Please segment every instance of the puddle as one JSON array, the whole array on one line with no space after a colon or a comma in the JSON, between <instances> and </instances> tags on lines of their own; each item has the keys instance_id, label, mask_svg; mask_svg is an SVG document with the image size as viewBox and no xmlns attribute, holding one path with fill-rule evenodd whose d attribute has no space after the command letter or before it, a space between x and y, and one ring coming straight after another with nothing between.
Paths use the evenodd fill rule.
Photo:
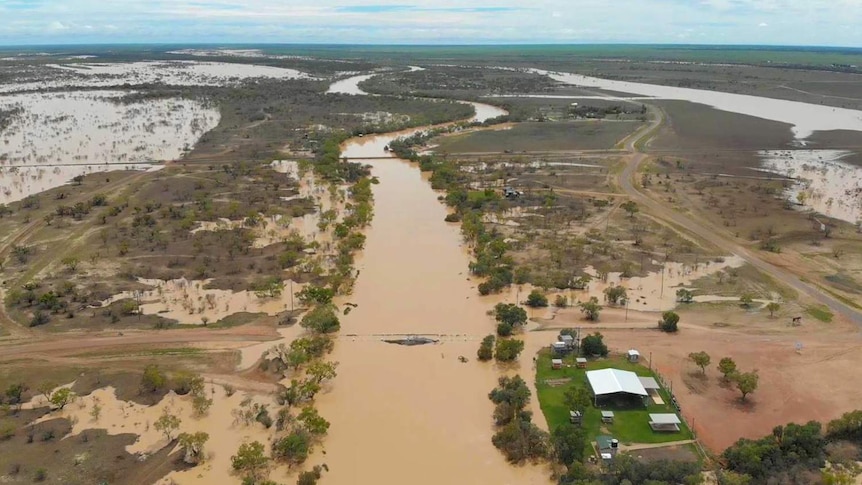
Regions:
<instances>
[{"instance_id":1,"label":"puddle","mask_svg":"<svg viewBox=\"0 0 862 485\"><path fill-rule=\"evenodd\" d=\"M49 79L43 81L0 84L0 93L63 87L107 87L125 84L145 84L156 83L183 86L209 86L236 85L246 80L257 78L286 79L297 79L310 78L307 74L291 69L257 65L216 62L184 61L147 61L126 63L93 63L51 64L45 66L53 69L54 75Z\"/></svg>"},{"instance_id":2,"label":"puddle","mask_svg":"<svg viewBox=\"0 0 862 485\"><path fill-rule=\"evenodd\" d=\"M797 139L805 139L815 131L834 130L847 130L862 131L862 111L818 105L806 103L754 96L712 91L603 79L567 73L553 73L545 70L531 69L534 73L546 75L565 84L588 87L665 99L683 100L708 105L720 110L742 114L785 123L793 125L792 130Z\"/></svg>"},{"instance_id":3,"label":"puddle","mask_svg":"<svg viewBox=\"0 0 862 485\"><path fill-rule=\"evenodd\" d=\"M123 299L132 299L140 302L143 314L157 314L165 318L176 320L181 324L194 325L203 325L203 319L207 318L207 323L214 323L230 315L241 312L275 314L291 309L297 303L292 296L303 287L300 283L294 284L288 280L284 281L284 288L280 296L259 298L254 292L246 290L237 292L226 290L204 288L212 280L187 280L183 278L174 280L165 280L138 278L137 282L153 287L151 290L122 292L102 302L102 307Z\"/></svg>"},{"instance_id":4,"label":"puddle","mask_svg":"<svg viewBox=\"0 0 862 485\"><path fill-rule=\"evenodd\" d=\"M220 118L217 110L197 101L182 99L167 99L127 104L112 102L125 94L121 92L105 91L101 92L75 92L0 96L0 109L18 109L19 113L8 127L0 133L0 203L7 203L66 183L77 175L100 171L134 169L152 169L152 162L179 158L205 133L217 125Z\"/></svg>"},{"instance_id":5,"label":"puddle","mask_svg":"<svg viewBox=\"0 0 862 485\"><path fill-rule=\"evenodd\" d=\"M789 150L785 151L759 151L763 167L771 172L796 179L796 183L784 192L788 200L827 216L855 224L862 219L862 168L840 160L849 152L835 150Z\"/></svg>"}]
</instances>

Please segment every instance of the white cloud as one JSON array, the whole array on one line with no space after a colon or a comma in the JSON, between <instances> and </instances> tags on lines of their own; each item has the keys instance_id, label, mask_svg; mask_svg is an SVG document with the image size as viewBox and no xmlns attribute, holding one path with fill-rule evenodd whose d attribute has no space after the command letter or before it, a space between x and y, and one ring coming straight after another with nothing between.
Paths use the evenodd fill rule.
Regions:
<instances>
[{"instance_id":1,"label":"white cloud","mask_svg":"<svg viewBox=\"0 0 862 485\"><path fill-rule=\"evenodd\" d=\"M768 27L768 24L764 22L762 22L757 26L762 28L764 27Z\"/></svg>"}]
</instances>

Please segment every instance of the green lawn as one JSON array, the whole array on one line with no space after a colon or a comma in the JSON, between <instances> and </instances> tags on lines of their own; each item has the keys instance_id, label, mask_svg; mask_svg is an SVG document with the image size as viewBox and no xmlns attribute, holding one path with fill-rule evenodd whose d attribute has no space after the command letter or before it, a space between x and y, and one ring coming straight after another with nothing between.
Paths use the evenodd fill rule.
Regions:
<instances>
[{"instance_id":1,"label":"green lawn","mask_svg":"<svg viewBox=\"0 0 862 485\"><path fill-rule=\"evenodd\" d=\"M551 430L564 425L569 425L569 410L564 403L564 393L570 386L589 387L586 377L586 371L610 368L632 371L641 376L655 376L647 367L630 363L623 358L612 358L590 361L585 369L577 369L574 364L574 355L564 359L564 368L557 370L551 368L551 351L546 349L539 352L537 364L536 386L541 408ZM669 405L655 405L650 399L648 408L641 407L621 409L610 407L596 408L592 406L586 410L583 424L592 440L598 435L606 433L600 429L604 426L609 434L624 444L637 443L659 443L690 439L693 435L683 422L679 433L653 432L649 424L649 413L674 413L675 409ZM600 414L601 410L612 410L615 415L614 423L603 425ZM568 384L553 386L546 384L545 380L560 379L571 378ZM659 392L667 404L670 400L667 392L663 389Z\"/></svg>"}]
</instances>

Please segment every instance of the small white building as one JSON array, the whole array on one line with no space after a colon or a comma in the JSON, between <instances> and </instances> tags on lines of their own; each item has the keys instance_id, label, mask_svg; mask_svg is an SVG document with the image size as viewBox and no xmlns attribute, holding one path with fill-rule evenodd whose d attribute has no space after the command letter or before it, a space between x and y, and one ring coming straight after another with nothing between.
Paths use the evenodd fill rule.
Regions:
<instances>
[{"instance_id":1,"label":"small white building","mask_svg":"<svg viewBox=\"0 0 862 485\"><path fill-rule=\"evenodd\" d=\"M640 356L640 354L638 350L634 349L630 349L627 353L627 357L628 361L632 363L636 363L639 362Z\"/></svg>"}]
</instances>

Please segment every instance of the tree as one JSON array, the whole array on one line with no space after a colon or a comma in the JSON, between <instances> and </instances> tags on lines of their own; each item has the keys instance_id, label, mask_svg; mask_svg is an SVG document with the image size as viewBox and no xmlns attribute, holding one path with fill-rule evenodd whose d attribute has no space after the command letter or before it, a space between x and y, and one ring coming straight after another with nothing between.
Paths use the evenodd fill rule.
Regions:
<instances>
[{"instance_id":1,"label":"tree","mask_svg":"<svg viewBox=\"0 0 862 485\"><path fill-rule=\"evenodd\" d=\"M781 306L777 303L775 302L771 302L767 304L766 308L770 313L770 317L773 317L775 312L779 310Z\"/></svg>"},{"instance_id":2,"label":"tree","mask_svg":"<svg viewBox=\"0 0 862 485\"><path fill-rule=\"evenodd\" d=\"M590 392L585 387L571 386L564 392L564 402L570 410L577 411L583 414L592 403L592 398Z\"/></svg>"},{"instance_id":3,"label":"tree","mask_svg":"<svg viewBox=\"0 0 862 485\"><path fill-rule=\"evenodd\" d=\"M759 376L755 370L751 372L743 373L737 373L734 378L737 389L742 393L742 401L746 400L747 395L755 391L758 386Z\"/></svg>"},{"instance_id":4,"label":"tree","mask_svg":"<svg viewBox=\"0 0 862 485\"><path fill-rule=\"evenodd\" d=\"M336 292L332 288L320 287L313 285L308 285L294 295L303 303L310 306L315 304L320 305L324 305L331 304Z\"/></svg>"},{"instance_id":5,"label":"tree","mask_svg":"<svg viewBox=\"0 0 862 485\"><path fill-rule=\"evenodd\" d=\"M604 292L605 301L615 306L618 303L624 303L627 297L627 292L625 287L619 286L612 286L605 289Z\"/></svg>"},{"instance_id":6,"label":"tree","mask_svg":"<svg viewBox=\"0 0 862 485\"><path fill-rule=\"evenodd\" d=\"M166 384L167 380L165 374L160 370L156 364L150 364L145 367L142 377L141 388L149 392L154 393L163 388Z\"/></svg>"},{"instance_id":7,"label":"tree","mask_svg":"<svg viewBox=\"0 0 862 485\"><path fill-rule=\"evenodd\" d=\"M603 307L599 303L597 297L592 297L586 302L580 302L578 305L581 309L587 319L591 321L597 321L599 317L599 314Z\"/></svg>"},{"instance_id":8,"label":"tree","mask_svg":"<svg viewBox=\"0 0 862 485\"><path fill-rule=\"evenodd\" d=\"M582 462L584 458L584 451L588 442L585 432L583 428L566 425L564 424L556 428L551 435L551 443L557 462L564 465L568 465L574 462Z\"/></svg>"},{"instance_id":9,"label":"tree","mask_svg":"<svg viewBox=\"0 0 862 485\"><path fill-rule=\"evenodd\" d=\"M525 324L527 320L527 314L525 310L519 306L515 304L498 303L494 308L494 312L496 321L506 324L512 327Z\"/></svg>"},{"instance_id":10,"label":"tree","mask_svg":"<svg viewBox=\"0 0 862 485\"><path fill-rule=\"evenodd\" d=\"M718 365L718 369L722 374L725 380L730 380L737 371L737 365L733 359L729 357L724 357L719 361Z\"/></svg>"},{"instance_id":11,"label":"tree","mask_svg":"<svg viewBox=\"0 0 862 485\"><path fill-rule=\"evenodd\" d=\"M78 258L73 256L65 257L61 260L61 264L65 265L70 272L75 272L80 262Z\"/></svg>"},{"instance_id":12,"label":"tree","mask_svg":"<svg viewBox=\"0 0 862 485\"><path fill-rule=\"evenodd\" d=\"M709 364L711 359L708 353L704 351L690 353L688 357L702 370L702 373L705 377L705 369Z\"/></svg>"},{"instance_id":13,"label":"tree","mask_svg":"<svg viewBox=\"0 0 862 485\"><path fill-rule=\"evenodd\" d=\"M272 446L273 457L281 461L286 462L290 466L298 465L304 462L308 456L312 445L310 436L305 430L297 429L289 434L275 441Z\"/></svg>"},{"instance_id":14,"label":"tree","mask_svg":"<svg viewBox=\"0 0 862 485\"><path fill-rule=\"evenodd\" d=\"M21 404L22 400L23 393L27 391L28 387L23 383L18 382L10 384L5 391L5 394L10 404Z\"/></svg>"},{"instance_id":15,"label":"tree","mask_svg":"<svg viewBox=\"0 0 862 485\"><path fill-rule=\"evenodd\" d=\"M502 322L497 324L496 330L497 336L502 337L511 337L514 332L513 326L508 323Z\"/></svg>"},{"instance_id":16,"label":"tree","mask_svg":"<svg viewBox=\"0 0 862 485\"><path fill-rule=\"evenodd\" d=\"M548 299L546 295L537 289L533 289L528 296L526 301L526 305L532 308L547 307L548 305Z\"/></svg>"},{"instance_id":17,"label":"tree","mask_svg":"<svg viewBox=\"0 0 862 485\"><path fill-rule=\"evenodd\" d=\"M339 363L337 362L331 362L315 361L310 364L306 371L306 375L308 376L309 380L319 385L325 381L330 380L336 377L336 369Z\"/></svg>"},{"instance_id":18,"label":"tree","mask_svg":"<svg viewBox=\"0 0 862 485\"><path fill-rule=\"evenodd\" d=\"M255 441L250 443L243 443L239 448L236 455L231 456L231 460L232 468L246 477L250 477L254 479L260 478L267 467L269 459L264 455L264 445L259 442Z\"/></svg>"},{"instance_id":19,"label":"tree","mask_svg":"<svg viewBox=\"0 0 862 485\"><path fill-rule=\"evenodd\" d=\"M209 409L213 403L213 399L209 398L202 394L194 394L192 401L192 407L196 416L201 417L207 414Z\"/></svg>"},{"instance_id":20,"label":"tree","mask_svg":"<svg viewBox=\"0 0 862 485\"><path fill-rule=\"evenodd\" d=\"M683 303L691 303L693 300L693 294L689 289L682 288L676 291L676 298L678 302Z\"/></svg>"},{"instance_id":21,"label":"tree","mask_svg":"<svg viewBox=\"0 0 862 485\"><path fill-rule=\"evenodd\" d=\"M199 394L204 391L205 382L203 377L189 372L181 371L173 375L173 387L175 392L180 395L190 394Z\"/></svg>"},{"instance_id":22,"label":"tree","mask_svg":"<svg viewBox=\"0 0 862 485\"><path fill-rule=\"evenodd\" d=\"M171 442L174 433L179 427L181 423L181 419L179 417L172 414L165 408L162 414L155 422L154 426L155 429L165 434L167 440Z\"/></svg>"},{"instance_id":23,"label":"tree","mask_svg":"<svg viewBox=\"0 0 862 485\"><path fill-rule=\"evenodd\" d=\"M583 338L581 342L581 347L583 354L589 356L594 355L603 356L607 356L609 352L607 345L603 341L603 335L598 332Z\"/></svg>"},{"instance_id":24,"label":"tree","mask_svg":"<svg viewBox=\"0 0 862 485\"><path fill-rule=\"evenodd\" d=\"M68 404L75 400L76 394L68 388L62 387L53 392L49 401L60 410L61 410Z\"/></svg>"},{"instance_id":25,"label":"tree","mask_svg":"<svg viewBox=\"0 0 862 485\"><path fill-rule=\"evenodd\" d=\"M637 204L633 201L629 200L621 204L620 207L629 214L630 219L638 212L639 212L639 208Z\"/></svg>"},{"instance_id":26,"label":"tree","mask_svg":"<svg viewBox=\"0 0 862 485\"><path fill-rule=\"evenodd\" d=\"M178 437L179 445L184 452L184 463L195 465L203 461L204 457L204 446L210 436L205 432L198 432L193 434L187 433L181 433Z\"/></svg>"},{"instance_id":27,"label":"tree","mask_svg":"<svg viewBox=\"0 0 862 485\"><path fill-rule=\"evenodd\" d=\"M280 296L284 289L284 283L279 277L272 277L256 282L252 285L252 289L258 298L264 298L268 297L272 298Z\"/></svg>"},{"instance_id":28,"label":"tree","mask_svg":"<svg viewBox=\"0 0 862 485\"><path fill-rule=\"evenodd\" d=\"M492 442L505 456L511 463L521 463L527 460L535 460L544 458L548 455L549 445L549 435L542 431L531 422L520 419L516 419L498 430L492 438Z\"/></svg>"},{"instance_id":29,"label":"tree","mask_svg":"<svg viewBox=\"0 0 862 485\"><path fill-rule=\"evenodd\" d=\"M524 348L524 341L508 338L506 339L498 339L496 343L495 352L495 360L502 362L508 362L516 360Z\"/></svg>"},{"instance_id":30,"label":"tree","mask_svg":"<svg viewBox=\"0 0 862 485\"><path fill-rule=\"evenodd\" d=\"M498 378L498 386L490 392L488 396L490 400L496 404L507 403L512 406L515 410L520 411L529 403L531 392L525 381L518 375L511 377L506 376Z\"/></svg>"},{"instance_id":31,"label":"tree","mask_svg":"<svg viewBox=\"0 0 862 485\"><path fill-rule=\"evenodd\" d=\"M754 300L753 296L749 293L744 293L740 298L740 302L742 306L746 308L750 308Z\"/></svg>"},{"instance_id":32,"label":"tree","mask_svg":"<svg viewBox=\"0 0 862 485\"><path fill-rule=\"evenodd\" d=\"M41 382L37 388L38 392L43 395L46 401L50 401L50 398L53 391L55 389L58 387L58 383L48 380L50 381L45 381Z\"/></svg>"},{"instance_id":33,"label":"tree","mask_svg":"<svg viewBox=\"0 0 862 485\"><path fill-rule=\"evenodd\" d=\"M662 319L658 323L659 328L664 332L673 333L678 331L678 323L680 318L679 315L672 311L667 311L662 314Z\"/></svg>"},{"instance_id":34,"label":"tree","mask_svg":"<svg viewBox=\"0 0 862 485\"><path fill-rule=\"evenodd\" d=\"M333 333L340 330L340 322L332 306L330 305L319 305L306 314L302 319L300 323L302 327L319 334Z\"/></svg>"},{"instance_id":35,"label":"tree","mask_svg":"<svg viewBox=\"0 0 862 485\"><path fill-rule=\"evenodd\" d=\"M320 416L317 410L311 406L305 406L296 418L302 424L304 429L314 436L321 436L326 434L331 424L327 420Z\"/></svg>"},{"instance_id":36,"label":"tree","mask_svg":"<svg viewBox=\"0 0 862 485\"><path fill-rule=\"evenodd\" d=\"M493 359L493 353L495 341L494 335L488 335L483 339L477 352L477 356L480 361L487 361Z\"/></svg>"}]
</instances>

